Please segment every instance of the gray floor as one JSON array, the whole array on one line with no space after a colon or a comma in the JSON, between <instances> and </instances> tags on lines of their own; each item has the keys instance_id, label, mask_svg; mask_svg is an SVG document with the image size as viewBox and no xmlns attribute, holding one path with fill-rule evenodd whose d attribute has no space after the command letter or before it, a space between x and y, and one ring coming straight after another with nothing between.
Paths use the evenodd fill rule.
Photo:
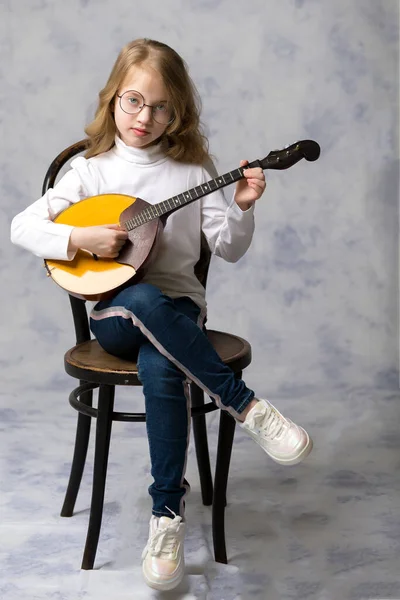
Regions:
<instances>
[{"instance_id":1,"label":"gray floor","mask_svg":"<svg viewBox=\"0 0 400 600\"><path fill-rule=\"evenodd\" d=\"M28 398L15 393L3 397L1 448L1 529L0 562L3 573L0 584L0 597L4 600L40 599L73 600L84 598L121 600L159 597L183 599L232 600L244 599L287 600L347 600L400 599L400 395L397 391L369 390L325 391L312 397L271 399L283 412L308 428L315 441L314 451L305 463L292 468L275 465L242 431L237 431L231 469L226 525L229 566L217 565L212 560L210 507L202 507L194 453L191 445L187 476L193 488L187 506L188 532L186 546L187 575L179 589L164 595L152 591L141 581L140 556L146 540L150 507L147 486L150 482L147 443L142 424L114 424L104 519L95 569L90 572L80 571L80 561L87 528L92 452L90 456L74 518L65 519L58 517L69 470L76 414L68 405L65 392L37 390ZM142 408L141 392L135 389L129 399L126 390L118 400L118 407ZM217 413L208 416L211 449L215 448Z\"/></svg>"}]
</instances>

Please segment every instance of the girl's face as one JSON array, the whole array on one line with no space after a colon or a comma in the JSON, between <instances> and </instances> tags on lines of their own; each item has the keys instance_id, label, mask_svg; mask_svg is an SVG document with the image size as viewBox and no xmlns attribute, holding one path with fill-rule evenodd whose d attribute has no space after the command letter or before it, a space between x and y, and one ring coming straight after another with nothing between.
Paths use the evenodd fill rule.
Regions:
<instances>
[{"instance_id":1,"label":"girl's face","mask_svg":"<svg viewBox=\"0 0 400 600\"><path fill-rule=\"evenodd\" d=\"M168 124L160 124L154 120L152 109L148 106L144 106L137 114L128 114L122 110L119 97L116 97L114 108L114 113L115 123L120 137L126 145L138 148L145 148L157 142L167 128ZM158 106L169 101L169 97L161 77L159 73L149 66L133 66L118 91L118 96L122 96L126 91L137 91L143 96L145 105Z\"/></svg>"}]
</instances>

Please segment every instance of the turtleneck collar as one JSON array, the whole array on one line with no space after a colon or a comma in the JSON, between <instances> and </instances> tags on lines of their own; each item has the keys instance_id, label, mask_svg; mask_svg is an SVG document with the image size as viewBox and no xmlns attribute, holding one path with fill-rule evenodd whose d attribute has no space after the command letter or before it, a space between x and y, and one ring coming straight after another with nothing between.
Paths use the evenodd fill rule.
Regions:
<instances>
[{"instance_id":1,"label":"turtleneck collar","mask_svg":"<svg viewBox=\"0 0 400 600\"><path fill-rule=\"evenodd\" d=\"M166 156L162 149L162 143L161 143L144 148L137 148L126 145L120 137L116 135L115 138L115 144L114 151L116 155L125 160L140 165L154 165L166 159Z\"/></svg>"}]
</instances>

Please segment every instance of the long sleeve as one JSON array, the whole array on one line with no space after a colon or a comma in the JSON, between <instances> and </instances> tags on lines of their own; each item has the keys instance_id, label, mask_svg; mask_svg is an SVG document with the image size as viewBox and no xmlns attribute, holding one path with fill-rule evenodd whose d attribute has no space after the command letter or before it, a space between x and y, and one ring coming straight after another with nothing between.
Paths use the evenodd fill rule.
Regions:
<instances>
[{"instance_id":1,"label":"long sleeve","mask_svg":"<svg viewBox=\"0 0 400 600\"><path fill-rule=\"evenodd\" d=\"M84 158L78 158L70 164L76 167L67 172L54 187L48 190L44 196L29 206L23 211L15 216L11 224L11 241L40 257L49 259L72 260L75 253L68 252L69 239L73 227L68 225L54 223L53 220L59 213L80 200L96 193L96 179L92 168Z\"/></svg>"},{"instance_id":2,"label":"long sleeve","mask_svg":"<svg viewBox=\"0 0 400 600\"><path fill-rule=\"evenodd\" d=\"M220 190L206 196L202 200L202 229L207 239L211 252L229 262L236 262L245 254L251 243L254 231L254 205L246 211L242 211L240 207L236 204L233 193L232 202L228 204L223 193ZM211 160L204 168L205 176L210 176L215 179L218 175Z\"/></svg>"}]
</instances>

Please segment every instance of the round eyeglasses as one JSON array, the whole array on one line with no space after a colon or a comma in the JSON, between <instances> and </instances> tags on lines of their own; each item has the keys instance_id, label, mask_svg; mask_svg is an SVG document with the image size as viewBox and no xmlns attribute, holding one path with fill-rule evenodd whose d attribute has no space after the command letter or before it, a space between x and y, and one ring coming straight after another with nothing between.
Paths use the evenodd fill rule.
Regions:
<instances>
[{"instance_id":1,"label":"round eyeglasses","mask_svg":"<svg viewBox=\"0 0 400 600\"><path fill-rule=\"evenodd\" d=\"M128 114L137 114L146 106L151 108L153 118L158 124L169 125L174 119L174 115L170 105L166 102L161 102L153 106L151 105L145 104L143 96L138 91L130 90L121 95L117 95L121 109Z\"/></svg>"}]
</instances>

